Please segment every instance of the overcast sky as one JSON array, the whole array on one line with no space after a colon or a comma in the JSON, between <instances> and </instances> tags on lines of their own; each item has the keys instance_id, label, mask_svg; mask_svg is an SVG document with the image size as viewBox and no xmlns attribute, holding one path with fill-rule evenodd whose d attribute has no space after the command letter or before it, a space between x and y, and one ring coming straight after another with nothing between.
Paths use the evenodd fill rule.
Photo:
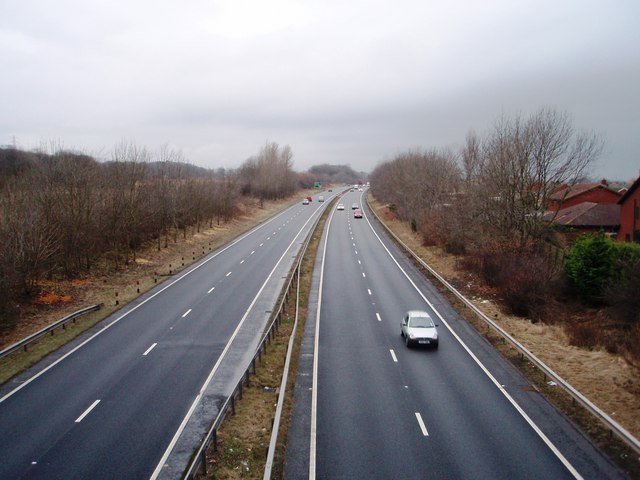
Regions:
<instances>
[{"instance_id":1,"label":"overcast sky","mask_svg":"<svg viewBox=\"0 0 640 480\"><path fill-rule=\"evenodd\" d=\"M36 148L43 142L59 141L66 147L108 158L115 145L125 139L155 151L164 143L181 150L191 163L211 168L236 167L270 141L292 146L296 171L321 163L348 164L357 170L370 171L379 162L411 148L460 148L469 129L485 134L499 116L527 115L545 106L569 113L577 130L595 130L605 138L605 151L591 172L593 176L624 180L637 177L640 167L640 0L441 0L327 0L309 1L281 0L0 0L0 145L14 143L24 149Z\"/></svg>"}]
</instances>

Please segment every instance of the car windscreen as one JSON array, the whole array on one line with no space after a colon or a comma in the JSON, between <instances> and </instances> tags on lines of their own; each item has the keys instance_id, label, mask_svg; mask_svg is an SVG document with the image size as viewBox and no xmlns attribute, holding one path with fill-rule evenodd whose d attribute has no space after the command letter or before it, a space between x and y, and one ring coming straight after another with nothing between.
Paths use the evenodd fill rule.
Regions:
<instances>
[{"instance_id":1,"label":"car windscreen","mask_svg":"<svg viewBox=\"0 0 640 480\"><path fill-rule=\"evenodd\" d=\"M428 317L412 317L409 322L409 326L415 328L427 328L434 327L434 325L432 319Z\"/></svg>"}]
</instances>

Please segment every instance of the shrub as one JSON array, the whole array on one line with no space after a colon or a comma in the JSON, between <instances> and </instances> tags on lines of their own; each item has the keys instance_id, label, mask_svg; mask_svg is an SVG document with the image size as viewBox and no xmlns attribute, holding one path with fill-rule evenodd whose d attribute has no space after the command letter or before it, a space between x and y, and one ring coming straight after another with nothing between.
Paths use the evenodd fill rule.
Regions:
<instances>
[{"instance_id":1,"label":"shrub","mask_svg":"<svg viewBox=\"0 0 640 480\"><path fill-rule=\"evenodd\" d=\"M626 244L619 244L616 248L618 255L615 265L616 269L612 280L606 290L606 301L612 306L611 310L615 318L626 323L635 323L640 324L640 245Z\"/></svg>"},{"instance_id":2,"label":"shrub","mask_svg":"<svg viewBox=\"0 0 640 480\"><path fill-rule=\"evenodd\" d=\"M550 302L553 297L552 293L558 280L558 272L553 259L541 252L531 251L527 253L486 253L482 256L481 269L482 275L488 284L497 288L503 298L505 303L512 313L519 316L529 317L533 320L539 320L544 317ZM477 257L474 263L477 269Z\"/></svg>"},{"instance_id":3,"label":"shrub","mask_svg":"<svg viewBox=\"0 0 640 480\"><path fill-rule=\"evenodd\" d=\"M584 235L578 239L568 253L565 260L565 273L570 283L582 299L589 302L600 302L603 298L605 289L614 275L617 252L613 242L602 233Z\"/></svg>"},{"instance_id":4,"label":"shrub","mask_svg":"<svg viewBox=\"0 0 640 480\"><path fill-rule=\"evenodd\" d=\"M578 322L570 322L565 325L565 331L569 338L569 344L580 348L593 349L602 343L601 328L588 323Z\"/></svg>"}]
</instances>

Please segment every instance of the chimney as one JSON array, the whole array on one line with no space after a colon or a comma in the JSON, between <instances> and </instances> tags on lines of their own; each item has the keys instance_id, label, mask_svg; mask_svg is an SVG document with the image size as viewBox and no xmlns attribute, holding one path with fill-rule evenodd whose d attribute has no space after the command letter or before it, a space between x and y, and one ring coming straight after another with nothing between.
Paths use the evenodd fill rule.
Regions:
<instances>
[{"instance_id":1,"label":"chimney","mask_svg":"<svg viewBox=\"0 0 640 480\"><path fill-rule=\"evenodd\" d=\"M604 186L608 187L608 185L609 185L607 180L603 178L600 183Z\"/></svg>"}]
</instances>

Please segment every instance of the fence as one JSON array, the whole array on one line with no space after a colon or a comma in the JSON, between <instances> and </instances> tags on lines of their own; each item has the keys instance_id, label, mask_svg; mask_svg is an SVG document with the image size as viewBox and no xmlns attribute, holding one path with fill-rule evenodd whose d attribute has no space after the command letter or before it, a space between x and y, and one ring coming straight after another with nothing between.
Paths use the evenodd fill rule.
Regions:
<instances>
[{"instance_id":1,"label":"fence","mask_svg":"<svg viewBox=\"0 0 640 480\"><path fill-rule=\"evenodd\" d=\"M0 352L0 359L22 348L26 351L29 344L49 333L54 334L54 330L60 326L64 329L69 321L73 321L75 323L76 318L85 314L98 310L104 305L101 303L77 311L59 320L37 332L10 346Z\"/></svg>"}]
</instances>

